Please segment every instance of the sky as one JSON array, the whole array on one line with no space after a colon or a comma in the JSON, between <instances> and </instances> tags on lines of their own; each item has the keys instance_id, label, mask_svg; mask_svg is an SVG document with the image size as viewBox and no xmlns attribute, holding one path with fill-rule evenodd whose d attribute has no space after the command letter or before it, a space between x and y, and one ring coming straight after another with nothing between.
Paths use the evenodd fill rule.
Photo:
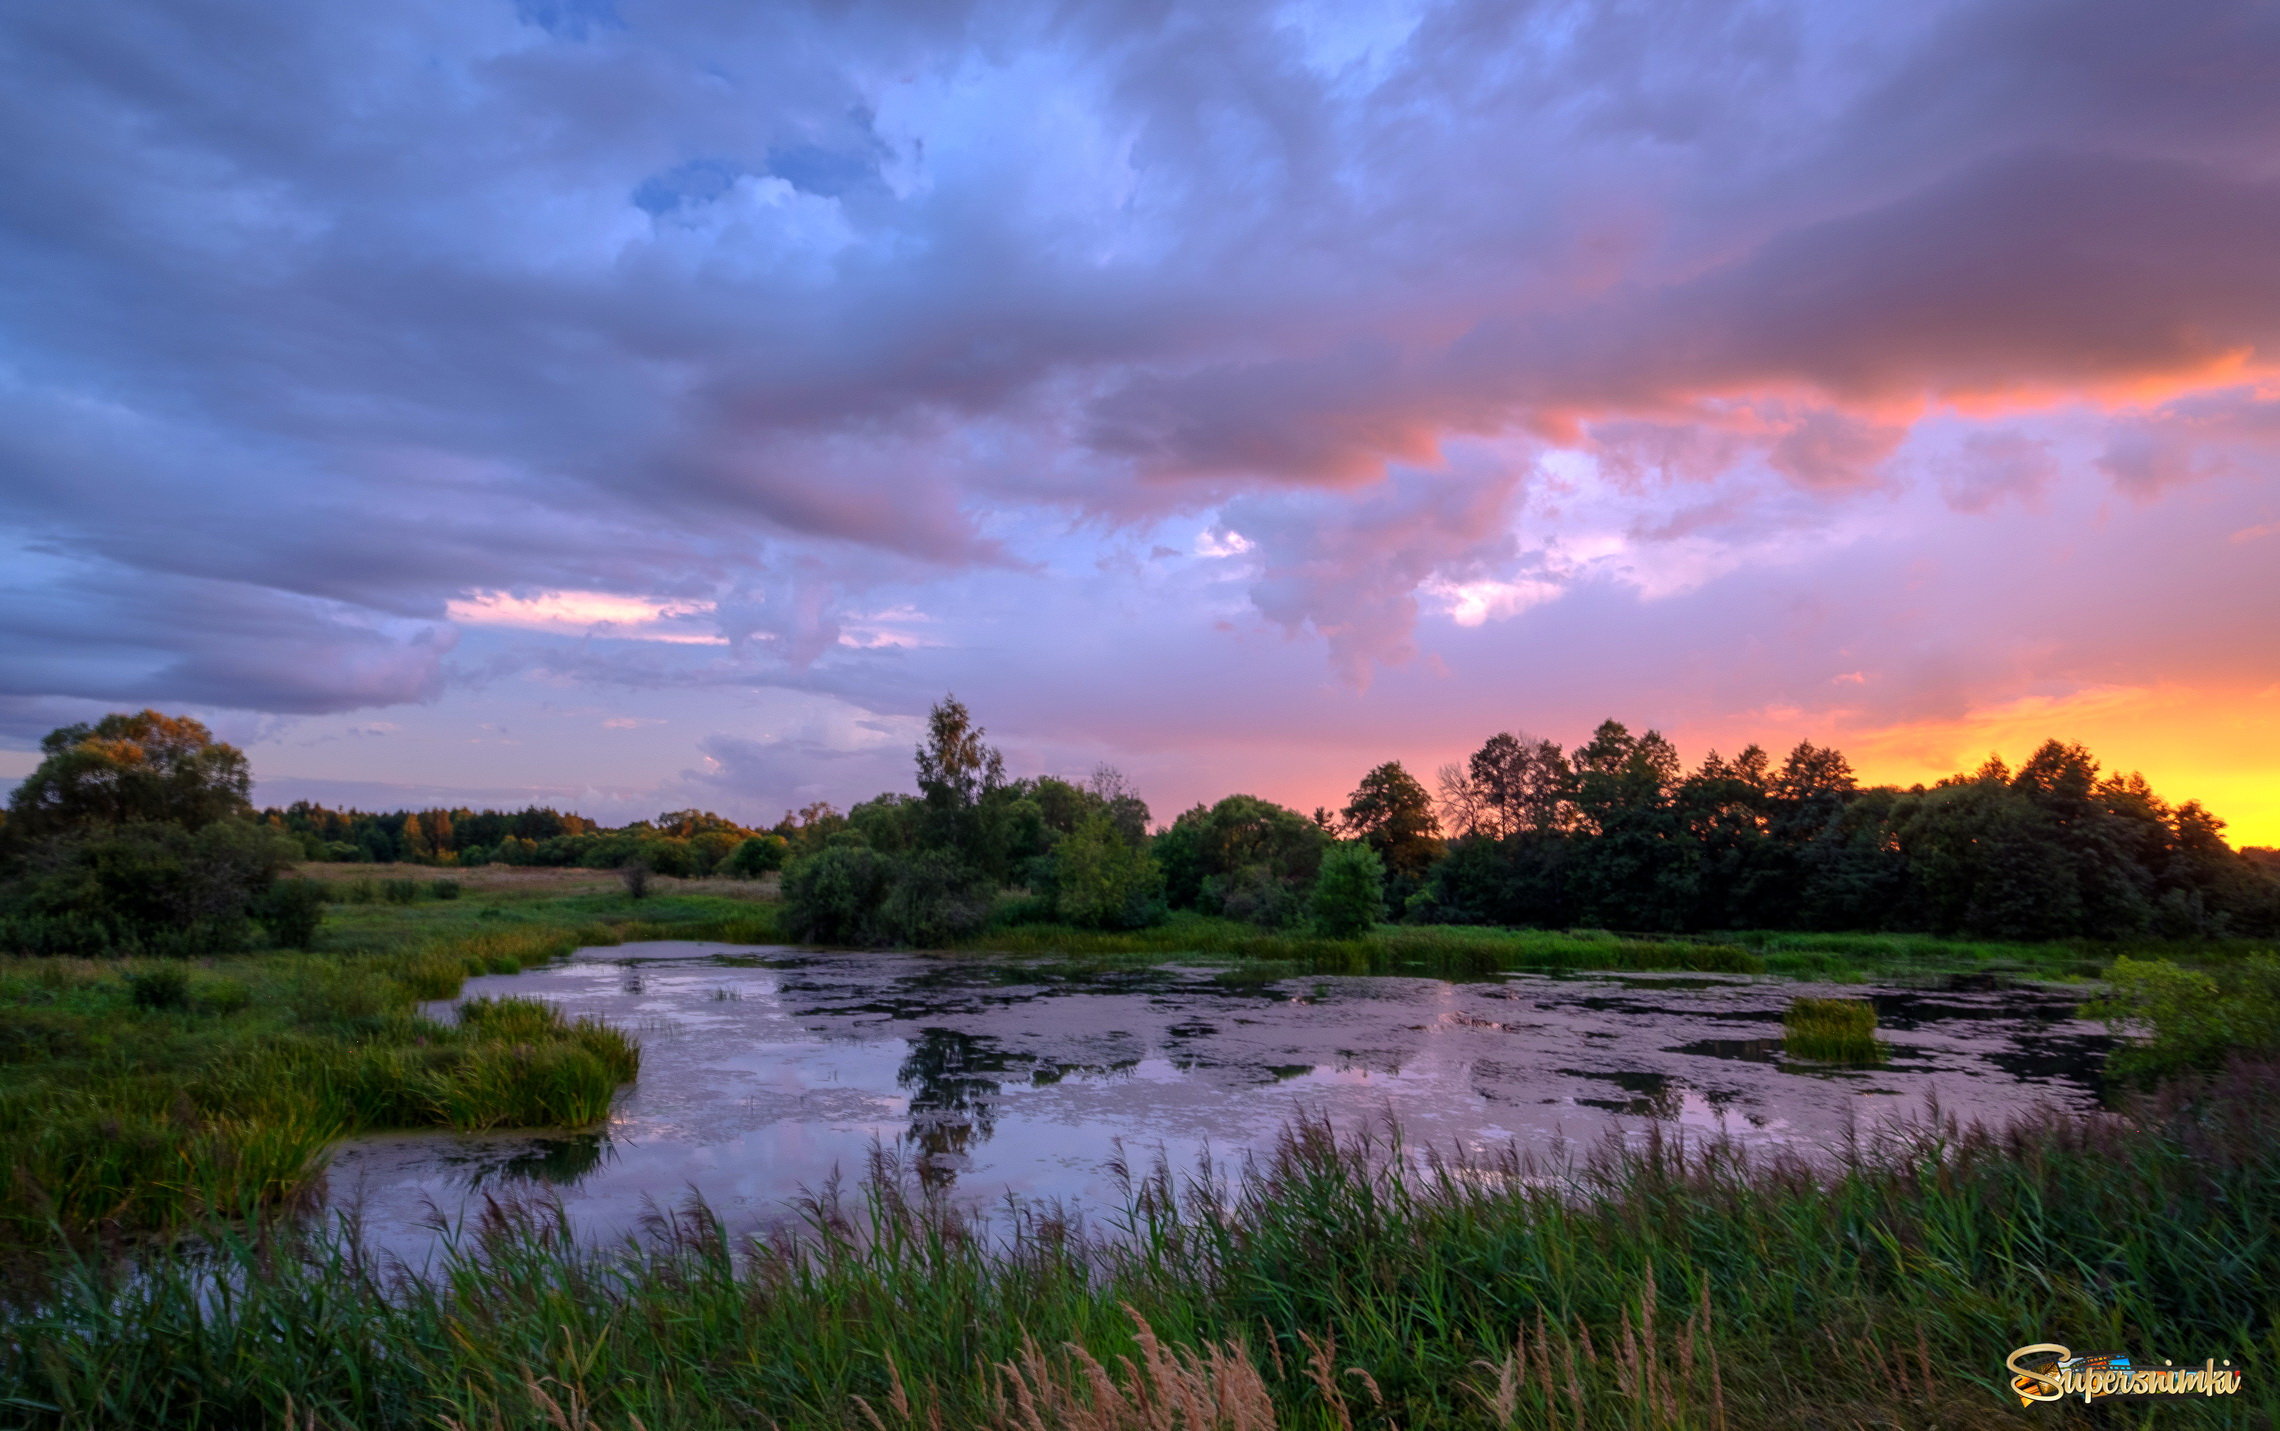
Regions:
<instances>
[{"instance_id":1,"label":"sky","mask_svg":"<svg viewBox=\"0 0 2280 1431\"><path fill-rule=\"evenodd\" d=\"M748 3L725 0L92 0L0 16L0 440L0 778L20 778L53 726L144 705L196 714L250 754L263 800L400 805L555 803L614 821L694 804L750 819L905 788L926 708L954 691L1022 775L1122 768L1162 818L1234 791L1332 807L1381 760L1429 774L1503 729L1574 743L1605 717L1665 731L1685 754L1834 743L1868 779L1912 783L2065 738L2223 816L2236 843L2280 842L2280 7L2223 0L1828 3Z\"/></svg>"}]
</instances>

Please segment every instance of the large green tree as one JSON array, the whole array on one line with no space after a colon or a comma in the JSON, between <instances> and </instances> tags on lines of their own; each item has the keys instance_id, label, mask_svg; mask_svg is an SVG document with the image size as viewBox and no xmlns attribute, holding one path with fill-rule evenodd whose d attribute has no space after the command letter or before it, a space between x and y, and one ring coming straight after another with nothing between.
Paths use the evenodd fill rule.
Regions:
<instances>
[{"instance_id":1,"label":"large green tree","mask_svg":"<svg viewBox=\"0 0 2280 1431\"><path fill-rule=\"evenodd\" d=\"M1154 853L1164 872L1171 904L1269 925L1287 924L1303 913L1305 896L1333 839L1329 831L1294 810L1250 795L1232 795L1209 807L1200 804L1181 814L1154 843Z\"/></svg>"},{"instance_id":2,"label":"large green tree","mask_svg":"<svg viewBox=\"0 0 2280 1431\"><path fill-rule=\"evenodd\" d=\"M242 750L217 740L198 720L146 710L135 714L115 713L93 723L61 727L42 739L43 760L10 797L8 830L12 839L22 841L147 820L196 829L216 821L250 814L250 769Z\"/></svg>"},{"instance_id":3,"label":"large green tree","mask_svg":"<svg viewBox=\"0 0 2280 1431\"><path fill-rule=\"evenodd\" d=\"M1416 889L1431 866L1443 856L1446 849L1430 793L1395 760L1367 772L1339 816L1343 832L1364 842L1379 856L1389 881L1389 893L1397 899Z\"/></svg>"}]
</instances>

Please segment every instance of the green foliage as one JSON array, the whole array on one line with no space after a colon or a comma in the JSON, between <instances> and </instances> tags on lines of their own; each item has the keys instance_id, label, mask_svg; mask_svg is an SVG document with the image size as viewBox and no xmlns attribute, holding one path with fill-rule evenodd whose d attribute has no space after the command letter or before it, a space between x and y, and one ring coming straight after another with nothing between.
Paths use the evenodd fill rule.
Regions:
<instances>
[{"instance_id":1,"label":"green foliage","mask_svg":"<svg viewBox=\"0 0 2280 1431\"><path fill-rule=\"evenodd\" d=\"M193 828L250 814L250 771L242 751L216 740L197 720L146 710L136 714L111 714L94 723L61 727L42 739L43 760L10 796L7 830L11 842L23 844L103 827L159 822Z\"/></svg>"},{"instance_id":2,"label":"green foliage","mask_svg":"<svg viewBox=\"0 0 2280 1431\"><path fill-rule=\"evenodd\" d=\"M752 879L783 869L790 847L789 841L779 834L764 833L749 837L738 844L722 865L721 872L735 878Z\"/></svg>"},{"instance_id":3,"label":"green foliage","mask_svg":"<svg viewBox=\"0 0 2280 1431\"><path fill-rule=\"evenodd\" d=\"M1141 928L1163 917L1163 875L1147 851L1105 811L1096 810L1082 816L1076 826L1057 843L1052 858L1052 916L1079 928L1108 930Z\"/></svg>"},{"instance_id":4,"label":"green foliage","mask_svg":"<svg viewBox=\"0 0 2280 1431\"><path fill-rule=\"evenodd\" d=\"M614 1090L633 1076L639 1054L619 1032L521 1000L473 1001L453 1028L412 1016L415 1000L450 998L470 974L511 971L583 945L654 936L772 939L767 919L711 914L676 925L623 924L613 928L544 921L482 934L423 939L357 954L260 954L194 966L177 961L14 960L0 966L0 1060L13 1066L0 1085L0 1256L18 1255L31 1238L157 1231L205 1214L240 1216L290 1201L307 1186L329 1141L355 1130L446 1126L469 1129L590 1123L605 1114Z\"/></svg>"},{"instance_id":5,"label":"green foliage","mask_svg":"<svg viewBox=\"0 0 2280 1431\"><path fill-rule=\"evenodd\" d=\"M995 883L948 850L924 850L887 861L886 895L869 927L869 942L936 949L981 929L988 920Z\"/></svg>"},{"instance_id":6,"label":"green foliage","mask_svg":"<svg viewBox=\"0 0 2280 1431\"><path fill-rule=\"evenodd\" d=\"M1441 926L1381 926L1355 938L1330 938L1308 932L1268 931L1243 921L1176 911L1160 925L1128 931L1088 931L1066 925L1008 920L959 942L962 949L1019 955L1146 959L1220 957L1251 963L1282 964L1314 973L1363 974L1415 974L1471 978L1501 970L1685 970L1762 974L1766 963L1750 951L1724 942L1624 938L1595 931L1499 930Z\"/></svg>"},{"instance_id":7,"label":"green foliage","mask_svg":"<svg viewBox=\"0 0 2280 1431\"><path fill-rule=\"evenodd\" d=\"M131 1003L135 1008L150 1010L180 1010L190 1006L190 982L188 974L179 967L161 967L127 973L124 981L128 989Z\"/></svg>"},{"instance_id":8,"label":"green foliage","mask_svg":"<svg viewBox=\"0 0 2280 1431\"><path fill-rule=\"evenodd\" d=\"M1427 878L1419 912L1431 919L1668 930L1756 928L1905 930L1999 940L2240 937L2280 933L2280 879L2225 847L2219 824L2194 802L2171 808L2134 775L2105 775L2082 747L2046 741L2016 773L1997 761L1929 788L1861 790L1841 753L1801 743L1778 768L1755 746L1729 762L1712 751L1694 772L1682 772L1675 750L1654 731L1638 737L1611 720L1570 757L1550 743L1495 736L1464 766L1442 771L1443 805L1460 838Z\"/></svg>"},{"instance_id":9,"label":"green foliage","mask_svg":"<svg viewBox=\"0 0 2280 1431\"><path fill-rule=\"evenodd\" d=\"M24 857L0 901L0 947L16 953L102 955L151 954L189 956L228 952L247 946L258 901L295 854L293 845L274 831L239 820L216 820L198 827L150 821L95 827L46 840Z\"/></svg>"},{"instance_id":10,"label":"green foliage","mask_svg":"<svg viewBox=\"0 0 2280 1431\"><path fill-rule=\"evenodd\" d=\"M414 903L418 900L420 888L418 881L406 878L399 878L382 882L381 889L385 898L389 903L406 905Z\"/></svg>"},{"instance_id":11,"label":"green foliage","mask_svg":"<svg viewBox=\"0 0 2280 1431\"><path fill-rule=\"evenodd\" d=\"M312 879L284 879L275 882L254 901L253 916L261 923L274 946L305 949L312 947L323 917L326 895L325 887Z\"/></svg>"},{"instance_id":12,"label":"green foliage","mask_svg":"<svg viewBox=\"0 0 2280 1431\"><path fill-rule=\"evenodd\" d=\"M459 898L463 891L463 887L459 881L450 879L438 879L431 882L429 887L432 897L439 900L451 900Z\"/></svg>"},{"instance_id":13,"label":"green foliage","mask_svg":"<svg viewBox=\"0 0 2280 1431\"><path fill-rule=\"evenodd\" d=\"M1446 853L1431 795L1396 760L1372 769L1352 794L1339 819L1345 833L1363 839L1378 856L1396 899L1403 899L1420 885L1428 869Z\"/></svg>"},{"instance_id":14,"label":"green foliage","mask_svg":"<svg viewBox=\"0 0 2280 1431\"><path fill-rule=\"evenodd\" d=\"M826 944L868 945L877 937L876 913L885 901L891 872L890 860L857 837L843 835L821 850L795 859L787 866L782 883L784 930L793 939Z\"/></svg>"},{"instance_id":15,"label":"green foliage","mask_svg":"<svg viewBox=\"0 0 2280 1431\"><path fill-rule=\"evenodd\" d=\"M1269 927L1287 926L1304 912L1304 899L1333 840L1329 831L1295 811L1252 796L1235 794L1208 808L1199 805L1183 813L1155 843L1154 852L1165 873L1170 905L1242 919Z\"/></svg>"},{"instance_id":16,"label":"green foliage","mask_svg":"<svg viewBox=\"0 0 2280 1431\"><path fill-rule=\"evenodd\" d=\"M1784 1051L1793 1057L1821 1062L1855 1064L1881 1063L1884 1054L1875 1036L1877 1018L1873 1005L1863 1000L1854 1000L1796 997L1784 1013Z\"/></svg>"},{"instance_id":17,"label":"green foliage","mask_svg":"<svg viewBox=\"0 0 2280 1431\"><path fill-rule=\"evenodd\" d=\"M1337 843L1324 855L1310 901L1310 915L1315 932L1327 938L1347 939L1365 933L1384 916L1386 872L1378 852L1366 842Z\"/></svg>"},{"instance_id":18,"label":"green foliage","mask_svg":"<svg viewBox=\"0 0 2280 1431\"><path fill-rule=\"evenodd\" d=\"M2117 958L2105 974L2109 991L2085 1006L2084 1015L2103 1020L2118 1033L2138 1036L2114 1054L2109 1065L2115 1077L2144 1084L2183 1074L2212 1072L2234 1057L2271 1058L2280 1055L2280 956L2265 953L2207 970L2183 968L2168 959Z\"/></svg>"}]
</instances>

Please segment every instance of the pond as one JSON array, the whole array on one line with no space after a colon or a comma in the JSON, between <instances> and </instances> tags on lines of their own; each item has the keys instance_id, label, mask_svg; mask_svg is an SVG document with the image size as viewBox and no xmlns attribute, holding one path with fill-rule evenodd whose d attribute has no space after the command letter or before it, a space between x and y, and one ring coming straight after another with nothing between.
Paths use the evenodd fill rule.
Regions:
<instances>
[{"instance_id":1,"label":"pond","mask_svg":"<svg viewBox=\"0 0 2280 1431\"><path fill-rule=\"evenodd\" d=\"M2041 1104L2093 1107L2108 1037L2074 1015L2078 994L2038 987L1964 990L1829 986L1735 976L1512 973L1462 983L1423 977L1301 977L1258 983L1204 968L1156 968L1089 973L937 956L656 943L584 950L548 968L469 980L463 994L529 996L634 1031L643 1047L643 1070L600 1129L569 1133L392 1135L344 1144L327 1174L330 1207L359 1215L371 1245L417 1262L434 1243L433 1224L466 1218L490 1197L557 1197L581 1237L615 1237L695 1193L737 1229L790 1215L790 1202L834 1177L855 1184L882 1147L938 1192L982 1204L1013 1197L1111 1210L1121 1204L1113 1162L1144 1170L1160 1155L1185 1172L1203 1152L1238 1165L1302 1112L1345 1130L1397 1121L1411 1149L1470 1153L1662 1128L1815 1149L1836 1146L1848 1128L1925 1111L1927 1098L1968 1119L1997 1120ZM1781 1012L1796 994L1871 998L1889 1055L1876 1068L1830 1068L1791 1060L1781 1052Z\"/></svg>"}]
</instances>

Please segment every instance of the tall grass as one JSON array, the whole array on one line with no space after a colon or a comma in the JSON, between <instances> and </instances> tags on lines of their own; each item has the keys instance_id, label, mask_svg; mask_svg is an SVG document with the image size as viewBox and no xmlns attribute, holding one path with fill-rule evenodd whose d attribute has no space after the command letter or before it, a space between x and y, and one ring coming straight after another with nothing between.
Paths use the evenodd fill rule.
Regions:
<instances>
[{"instance_id":1,"label":"tall grass","mask_svg":"<svg viewBox=\"0 0 2280 1431\"><path fill-rule=\"evenodd\" d=\"M309 1184L329 1143L348 1133L385 1128L582 1124L604 1117L615 1089L635 1076L639 1052L620 1032L521 1000L488 1004L453 1028L415 1016L416 1001L451 996L469 974L520 969L588 942L589 931L517 931L446 941L413 953L357 960L288 954L226 961L203 967L27 960L0 966L0 1056L14 1065L0 1085L0 1246L64 1237L141 1234L211 1215L249 1215L293 1200ZM150 994L155 981L170 978L161 998Z\"/></svg>"},{"instance_id":2,"label":"tall grass","mask_svg":"<svg viewBox=\"0 0 2280 1431\"><path fill-rule=\"evenodd\" d=\"M1873 1005L1864 1000L1796 997L1783 1013L1784 1052L1792 1057L1820 1062L1871 1065L1883 1062L1883 1049L1876 1037L1877 1017Z\"/></svg>"},{"instance_id":3,"label":"tall grass","mask_svg":"<svg viewBox=\"0 0 2280 1431\"><path fill-rule=\"evenodd\" d=\"M1743 948L1714 941L1620 936L1591 931L1506 930L1460 926L1382 926L1358 938L1342 939L1269 931L1238 921L1179 914L1158 927L1107 933L1051 924L1025 924L989 931L962 941L959 947L980 952L1091 957L1208 955L1297 964L1317 973L1376 974L1404 973L1462 977L1509 969L1679 970L1749 973L1763 971L1763 962Z\"/></svg>"},{"instance_id":4,"label":"tall grass","mask_svg":"<svg viewBox=\"0 0 2280 1431\"><path fill-rule=\"evenodd\" d=\"M300 1242L220 1234L211 1261L170 1260L128 1275L91 1258L59 1266L52 1295L0 1333L0 1402L26 1427L238 1427L301 1416L316 1427L1004 1428L1734 1428L2257 1424L2280 1410L2280 1379L2258 1375L2280 1352L2280 1073L2263 1064L2120 1115L2045 1116L1998 1130L1964 1129L1935 1115L1889 1137L1859 1139L1818 1164L1718 1143L1609 1145L1578 1165L1538 1165L1521 1156L1422 1164L1395 1143L1295 1127L1271 1157L1244 1172L1142 1173L1120 1217L1097 1229L1045 1213L986 1225L921 1196L888 1164L850 1201L826 1189L790 1230L739 1241L698 1208L660 1219L641 1243L582 1253L544 1208L495 1207L431 1273L387 1276L364 1261L352 1236L327 1233ZM2228 1357L2252 1371L2237 1401L2022 1408L2001 1387L2004 1354L2040 1340L2188 1362Z\"/></svg>"},{"instance_id":5,"label":"tall grass","mask_svg":"<svg viewBox=\"0 0 2280 1431\"><path fill-rule=\"evenodd\" d=\"M529 1003L475 1003L452 1028L416 1016L417 1003L454 997L469 976L516 972L584 947L650 939L773 940L773 908L744 901L683 897L650 899L638 920L616 899L379 901L387 885L348 911L346 927L326 929L327 948L198 961L0 959L0 1254L51 1238L138 1236L216 1215L250 1216L293 1202L310 1184L330 1143L347 1134L388 1128L578 1125L605 1117L615 1089L635 1076L639 1053L621 1033Z\"/></svg>"}]
</instances>

